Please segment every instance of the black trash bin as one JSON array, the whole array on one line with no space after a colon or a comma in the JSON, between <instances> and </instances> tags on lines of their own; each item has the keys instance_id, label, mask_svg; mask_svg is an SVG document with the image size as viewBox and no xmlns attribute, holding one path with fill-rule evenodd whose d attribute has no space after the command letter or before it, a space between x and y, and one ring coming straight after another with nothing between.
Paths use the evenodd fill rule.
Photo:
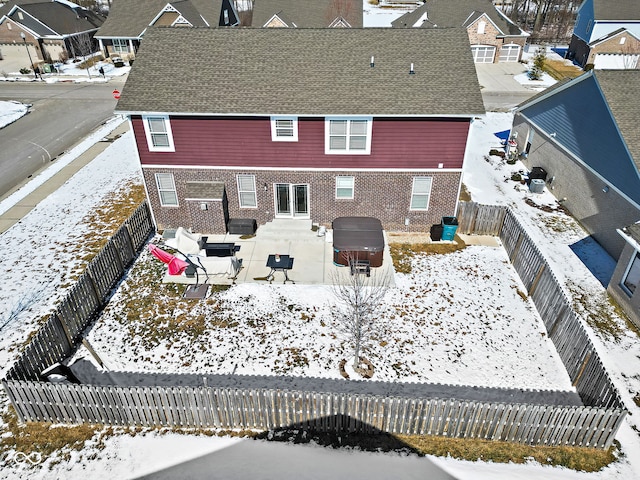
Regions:
<instances>
[{"instance_id":1,"label":"black trash bin","mask_svg":"<svg viewBox=\"0 0 640 480\"><path fill-rule=\"evenodd\" d=\"M432 241L441 241L444 228L442 224L435 224L431 226L430 231L430 236Z\"/></svg>"}]
</instances>

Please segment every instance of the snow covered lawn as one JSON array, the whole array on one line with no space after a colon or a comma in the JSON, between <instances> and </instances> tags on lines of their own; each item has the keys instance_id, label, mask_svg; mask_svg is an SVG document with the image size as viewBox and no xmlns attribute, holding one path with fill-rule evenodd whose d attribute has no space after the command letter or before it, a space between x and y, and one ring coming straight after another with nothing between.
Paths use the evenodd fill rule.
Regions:
<instances>
[{"instance_id":1,"label":"snow covered lawn","mask_svg":"<svg viewBox=\"0 0 640 480\"><path fill-rule=\"evenodd\" d=\"M332 313L337 307L331 286L241 284L216 294L205 300L182 299L177 292L184 288L160 284L160 263L145 252L89 336L90 343L110 369L124 371L198 372L340 378L338 362L353 356L350 345L340 331ZM523 288L503 249L494 247L470 246L455 253L419 256L414 259L412 274L396 274L397 287L389 289L376 321L376 335L364 354L375 365L374 381L424 382L531 389L571 390L570 382L531 302L523 298Z\"/></svg>"},{"instance_id":2,"label":"snow covered lawn","mask_svg":"<svg viewBox=\"0 0 640 480\"><path fill-rule=\"evenodd\" d=\"M0 101L0 129L14 122L23 116L28 113L28 106L16 101Z\"/></svg>"}]
</instances>

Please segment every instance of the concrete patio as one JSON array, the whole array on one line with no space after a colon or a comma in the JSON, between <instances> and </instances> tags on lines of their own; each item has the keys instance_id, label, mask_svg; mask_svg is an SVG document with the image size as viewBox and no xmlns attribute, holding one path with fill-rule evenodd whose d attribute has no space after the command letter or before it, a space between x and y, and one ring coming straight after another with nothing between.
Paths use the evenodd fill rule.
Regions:
<instances>
[{"instance_id":1,"label":"concrete patio","mask_svg":"<svg viewBox=\"0 0 640 480\"><path fill-rule=\"evenodd\" d=\"M241 247L236 255L242 262L242 268L235 279L236 284L247 283L269 284L264 278L270 273L270 268L265 265L270 254L288 255L294 258L293 268L288 272L289 278L299 285L328 285L350 281L350 268L334 265L333 260L333 252L332 231L328 229L324 235L319 236L317 231L312 231L312 220L282 219L274 219L273 221L258 227L255 236L243 239L241 235L226 234L222 235L208 235L208 242L231 242ZM183 276L165 276L164 282L195 284L198 279L200 284L207 283L213 285L231 285L235 281L225 274L209 274L207 279L201 270L197 279ZM384 278L389 287L394 285L394 272L385 231L385 244L382 267L371 268L371 279ZM274 275L273 284L282 284L285 280L283 272L277 271Z\"/></svg>"}]
</instances>

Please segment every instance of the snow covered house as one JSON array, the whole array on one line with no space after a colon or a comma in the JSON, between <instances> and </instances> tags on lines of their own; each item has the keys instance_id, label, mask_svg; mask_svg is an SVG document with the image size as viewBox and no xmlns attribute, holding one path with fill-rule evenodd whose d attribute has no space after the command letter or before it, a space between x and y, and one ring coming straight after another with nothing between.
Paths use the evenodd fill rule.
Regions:
<instances>
[{"instance_id":1,"label":"snow covered house","mask_svg":"<svg viewBox=\"0 0 640 480\"><path fill-rule=\"evenodd\" d=\"M617 231L640 220L640 125L637 121L637 113L640 108L640 70L593 70L570 81L554 86L520 105L515 114L512 135L517 135L518 150L526 155L525 162L529 168L540 167L546 171L548 188L594 238L616 259L620 259L626 243Z\"/></svg>"},{"instance_id":2,"label":"snow covered house","mask_svg":"<svg viewBox=\"0 0 640 480\"><path fill-rule=\"evenodd\" d=\"M93 52L93 36L104 21L103 17L89 10L64 0L13 0L5 3L0 9L0 59L16 62L22 62L25 68L30 65L29 54L36 65L42 62L51 63L59 61L61 55L78 56L85 55Z\"/></svg>"},{"instance_id":3,"label":"snow covered house","mask_svg":"<svg viewBox=\"0 0 640 480\"><path fill-rule=\"evenodd\" d=\"M261 225L275 218L305 219L328 226L336 216L376 216L387 229L423 231L456 211L472 118L485 112L465 29L299 29L295 28L199 29L153 28L148 31L115 110L130 117L148 196L158 229L188 227L203 233L225 233L229 219L254 219ZM451 55L458 59L452 69Z\"/></svg>"},{"instance_id":4,"label":"snow covered house","mask_svg":"<svg viewBox=\"0 0 640 480\"><path fill-rule=\"evenodd\" d=\"M506 16L494 6L491 0L427 0L423 5L393 21L391 27L398 28L416 27L425 28L461 27L466 28L469 38L475 63L518 62L521 58L523 49L529 35L523 31Z\"/></svg>"},{"instance_id":5,"label":"snow covered house","mask_svg":"<svg viewBox=\"0 0 640 480\"><path fill-rule=\"evenodd\" d=\"M584 0L579 8L567 56L583 67L591 64L597 69L640 69L640 6L637 0Z\"/></svg>"},{"instance_id":6,"label":"snow covered house","mask_svg":"<svg viewBox=\"0 0 640 480\"><path fill-rule=\"evenodd\" d=\"M146 30L151 26L180 27L214 27L235 26L239 24L239 18L233 0L178 0L174 1L166 0L113 0L109 12L107 19L94 37L99 41L100 49L107 56L119 56L127 60L134 58Z\"/></svg>"},{"instance_id":7,"label":"snow covered house","mask_svg":"<svg viewBox=\"0 0 640 480\"><path fill-rule=\"evenodd\" d=\"M253 5L252 22L252 27L277 27L300 28L341 28L363 28L363 5L361 0L318 0L303 2L299 0L259 0Z\"/></svg>"}]
</instances>

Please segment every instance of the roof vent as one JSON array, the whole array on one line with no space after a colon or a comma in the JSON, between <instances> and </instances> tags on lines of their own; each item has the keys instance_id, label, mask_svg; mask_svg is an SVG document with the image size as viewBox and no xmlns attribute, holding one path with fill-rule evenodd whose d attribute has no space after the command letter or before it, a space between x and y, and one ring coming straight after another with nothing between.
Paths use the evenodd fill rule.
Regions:
<instances>
[{"instance_id":1,"label":"roof vent","mask_svg":"<svg viewBox=\"0 0 640 480\"><path fill-rule=\"evenodd\" d=\"M410 69L409 74L415 74L414 68L414 64L412 62L410 65Z\"/></svg>"},{"instance_id":2,"label":"roof vent","mask_svg":"<svg viewBox=\"0 0 640 480\"><path fill-rule=\"evenodd\" d=\"M375 65L374 61L374 57L372 54L370 61L370 66L372 69Z\"/></svg>"}]
</instances>

